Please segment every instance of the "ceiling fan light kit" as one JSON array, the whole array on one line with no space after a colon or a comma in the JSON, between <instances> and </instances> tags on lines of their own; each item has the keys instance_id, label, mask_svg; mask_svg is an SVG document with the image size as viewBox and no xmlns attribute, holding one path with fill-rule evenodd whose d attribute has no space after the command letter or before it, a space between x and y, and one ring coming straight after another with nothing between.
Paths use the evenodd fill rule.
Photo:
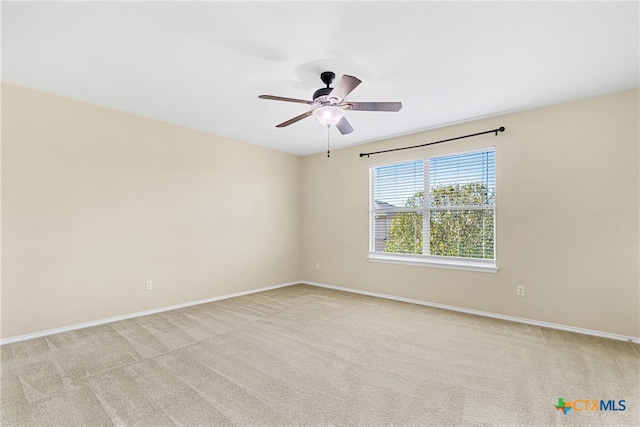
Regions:
<instances>
[{"instance_id":1,"label":"ceiling fan light kit","mask_svg":"<svg viewBox=\"0 0 640 427\"><path fill-rule=\"evenodd\" d=\"M334 126L344 135L353 132L353 128L345 116L346 110L361 111L374 111L397 112L402 108L402 104L398 102L349 102L344 99L362 82L358 78L348 75L343 75L334 87L329 87L335 78L335 73L325 70L320 77L326 87L318 89L313 93L313 101L269 95L259 95L260 99L273 100L306 104L315 107L310 110L284 122L280 123L275 127L285 127L311 116L315 117L321 125L329 127Z\"/></svg>"},{"instance_id":2,"label":"ceiling fan light kit","mask_svg":"<svg viewBox=\"0 0 640 427\"><path fill-rule=\"evenodd\" d=\"M336 126L345 115L345 110L342 108L330 105L327 105L314 109L312 114L318 121L321 125L328 126Z\"/></svg>"}]
</instances>

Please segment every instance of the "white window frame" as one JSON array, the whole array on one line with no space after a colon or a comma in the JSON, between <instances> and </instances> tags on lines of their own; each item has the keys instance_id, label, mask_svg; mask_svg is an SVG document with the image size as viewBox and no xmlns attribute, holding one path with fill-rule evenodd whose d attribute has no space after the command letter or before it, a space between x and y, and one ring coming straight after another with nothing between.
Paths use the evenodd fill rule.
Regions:
<instances>
[{"instance_id":1,"label":"white window frame","mask_svg":"<svg viewBox=\"0 0 640 427\"><path fill-rule=\"evenodd\" d=\"M369 222L369 253L368 260L372 262L391 263L395 264L441 268L473 271L495 273L499 270L497 263L496 236L496 201L492 207L480 206L465 206L441 208L430 208L428 195L429 183L429 160L437 158L471 154L492 151L496 153L495 147L486 147L481 149L437 155L428 157L412 158L401 161L371 166L369 170L369 189L370 193ZM375 251L375 217L374 170L380 167L406 163L416 161L424 161L424 205L422 209L423 217L423 242L430 242L430 212L436 210L482 210L489 209L493 210L494 230L494 259L461 258L455 257L433 256L429 254L430 245L426 244L423 249L427 253L419 254L398 254ZM406 211L414 211L412 208ZM495 174L497 179L497 170Z\"/></svg>"}]
</instances>

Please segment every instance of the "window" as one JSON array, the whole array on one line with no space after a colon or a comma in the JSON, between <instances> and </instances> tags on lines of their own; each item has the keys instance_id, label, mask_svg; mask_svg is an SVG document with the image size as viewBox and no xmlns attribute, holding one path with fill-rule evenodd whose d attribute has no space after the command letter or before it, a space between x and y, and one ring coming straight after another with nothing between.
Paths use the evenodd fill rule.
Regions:
<instances>
[{"instance_id":1,"label":"window","mask_svg":"<svg viewBox=\"0 0 640 427\"><path fill-rule=\"evenodd\" d=\"M430 265L497 272L495 260L495 150L490 150L437 157L375 167L370 169L370 260Z\"/></svg>"}]
</instances>

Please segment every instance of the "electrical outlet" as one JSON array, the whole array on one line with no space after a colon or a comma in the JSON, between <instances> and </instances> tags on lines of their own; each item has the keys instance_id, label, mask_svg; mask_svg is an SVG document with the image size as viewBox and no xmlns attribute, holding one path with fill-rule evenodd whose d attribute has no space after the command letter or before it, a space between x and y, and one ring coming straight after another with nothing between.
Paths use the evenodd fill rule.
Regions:
<instances>
[{"instance_id":1,"label":"electrical outlet","mask_svg":"<svg viewBox=\"0 0 640 427\"><path fill-rule=\"evenodd\" d=\"M315 263L315 269L318 270L320 269L320 263Z\"/></svg>"},{"instance_id":2,"label":"electrical outlet","mask_svg":"<svg viewBox=\"0 0 640 427\"><path fill-rule=\"evenodd\" d=\"M147 291L151 291L153 288L153 284L151 280L147 280L145 283L145 290Z\"/></svg>"},{"instance_id":3,"label":"electrical outlet","mask_svg":"<svg viewBox=\"0 0 640 427\"><path fill-rule=\"evenodd\" d=\"M525 286L517 286L516 294L519 296L525 296Z\"/></svg>"}]
</instances>

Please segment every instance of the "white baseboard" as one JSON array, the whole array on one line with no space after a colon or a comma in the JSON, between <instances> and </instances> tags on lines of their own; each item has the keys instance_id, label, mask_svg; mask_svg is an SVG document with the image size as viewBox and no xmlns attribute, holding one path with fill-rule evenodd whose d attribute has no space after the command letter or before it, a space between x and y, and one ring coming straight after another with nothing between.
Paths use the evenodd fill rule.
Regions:
<instances>
[{"instance_id":1,"label":"white baseboard","mask_svg":"<svg viewBox=\"0 0 640 427\"><path fill-rule=\"evenodd\" d=\"M455 311L470 314L510 321L559 330L640 344L640 337L628 337L616 334L546 322L464 308L420 300L373 292L310 281L301 280L229 294L144 311L73 325L23 335L4 339L0 339L0 345L8 344L84 328L101 325L114 322L163 312L187 307L261 292L299 284L303 284L387 299Z\"/></svg>"},{"instance_id":2,"label":"white baseboard","mask_svg":"<svg viewBox=\"0 0 640 427\"><path fill-rule=\"evenodd\" d=\"M73 325L12 337L4 339L0 339L0 345L8 344L55 334L119 321L163 312L216 301L275 289L302 283L299 281L295 281L281 284L228 294L210 298L183 303L124 315Z\"/></svg>"},{"instance_id":3,"label":"white baseboard","mask_svg":"<svg viewBox=\"0 0 640 427\"><path fill-rule=\"evenodd\" d=\"M309 281L301 281L300 283L314 286L327 288L365 295L399 301L438 308L470 314L493 318L537 326L588 335L640 344L640 337L631 337L599 331L558 324L530 319L464 308L437 303L385 294L338 286Z\"/></svg>"}]
</instances>

